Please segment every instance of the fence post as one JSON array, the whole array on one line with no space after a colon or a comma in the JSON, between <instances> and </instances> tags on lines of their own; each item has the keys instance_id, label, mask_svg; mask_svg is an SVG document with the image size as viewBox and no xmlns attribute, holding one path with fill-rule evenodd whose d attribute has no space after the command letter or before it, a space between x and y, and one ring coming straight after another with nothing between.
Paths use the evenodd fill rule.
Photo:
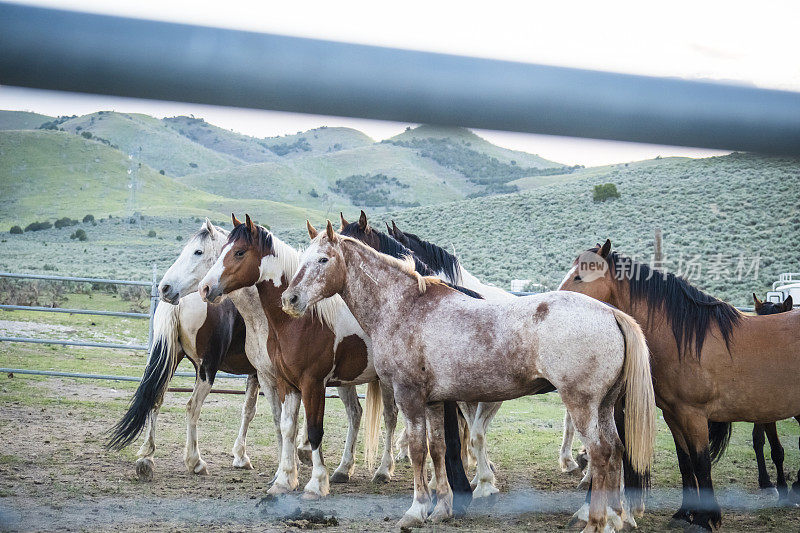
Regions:
<instances>
[{"instance_id":1,"label":"fence post","mask_svg":"<svg viewBox=\"0 0 800 533\"><path fill-rule=\"evenodd\" d=\"M150 311L148 343L147 342L148 350L148 358L152 350L154 331L154 317L156 308L158 304L159 295L158 292L158 287L157 268L155 262L153 265L153 273L150 298Z\"/></svg>"}]
</instances>

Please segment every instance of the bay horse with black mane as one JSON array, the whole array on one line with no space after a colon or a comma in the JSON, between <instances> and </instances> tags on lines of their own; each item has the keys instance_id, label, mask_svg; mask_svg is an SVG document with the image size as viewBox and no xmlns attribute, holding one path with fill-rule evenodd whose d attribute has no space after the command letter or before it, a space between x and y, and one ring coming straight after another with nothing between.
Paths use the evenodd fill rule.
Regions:
<instances>
[{"instance_id":1,"label":"bay horse with black mane","mask_svg":"<svg viewBox=\"0 0 800 533\"><path fill-rule=\"evenodd\" d=\"M731 421L768 423L793 417L800 413L800 389L797 385L800 368L800 310L767 316L745 316L728 304L706 294L671 273L666 274L612 251L609 240L583 253L577 258L561 283L560 289L585 294L630 314L642 325L650 351L656 400L673 435L683 484L683 502L672 520L677 524L708 530L721 524L721 510L714 495L711 471L712 460L720 456L729 441Z\"/></svg>"},{"instance_id":2,"label":"bay horse with black mane","mask_svg":"<svg viewBox=\"0 0 800 533\"><path fill-rule=\"evenodd\" d=\"M614 423L614 403L624 390L626 401L626 450L636 470L644 472L651 466L655 433L655 408L646 341L638 325L630 316L582 295L557 292L499 301L471 298L433 277L423 277L414 270L413 259L401 260L377 252L360 241L336 234L329 221L325 232L319 233L308 223L311 245L303 252L298 270L282 297L283 310L294 316L302 316L321 300L339 294L372 340L375 369L382 382L391 388L407 422L414 481L414 501L397 526L412 527L425 523L431 499L424 477L425 460L429 446L438 481L436 506L430 519L434 523L452 516L452 495L445 479L442 401L501 401L557 388L585 439L592 461L594 485L585 532L604 532L609 516L611 529L622 529L625 515L620 494L623 448ZM572 370L582 364L587 371L577 377Z\"/></svg>"},{"instance_id":3,"label":"bay horse with black mane","mask_svg":"<svg viewBox=\"0 0 800 533\"><path fill-rule=\"evenodd\" d=\"M292 394L300 393L305 406L309 439L311 444L313 465L312 479L306 487L306 494L327 495L328 479L321 451L326 386L368 384L367 462L374 450L380 428L379 411L382 403L387 429L383 457L373 481L387 482L391 477L394 469L392 447L397 415L392 389L379 386L373 364L370 339L362 330L340 297L325 299L316 304L314 312L301 319L291 318L281 310L280 296L297 270L299 252L281 241L266 229L253 223L247 215L244 225L234 218L234 229L216 263L200 283L200 292L204 299L215 302L223 293L235 298L238 290L255 285L260 298L260 311L265 314L269 322L268 350L275 365L275 377L281 402L285 404Z\"/></svg>"},{"instance_id":4,"label":"bay horse with black mane","mask_svg":"<svg viewBox=\"0 0 800 533\"><path fill-rule=\"evenodd\" d=\"M791 495L789 492L783 469L784 457L784 450L777 433L777 427L775 422L763 424L754 424L752 433L753 445L757 460L759 488L765 491L773 491L777 493L780 503L785 504L795 503L800 504L800 471L798 471L798 478L792 486ZM763 302L753 293L754 308L757 315L767 315L787 312L793 309L793 297L789 295L783 303ZM777 486L772 484L766 468L764 453L765 436L769 440L771 457L776 469L776 480ZM800 416L795 416L796 420L800 423Z\"/></svg>"},{"instance_id":5,"label":"bay horse with black mane","mask_svg":"<svg viewBox=\"0 0 800 533\"><path fill-rule=\"evenodd\" d=\"M393 221L391 229L387 224L388 235L383 233L369 225L366 215L362 209L358 222L348 223L341 213L341 234L358 239L379 252L401 259L407 255L414 258L416 271L425 276L436 276L467 295L491 300L513 298L511 294L501 289L481 283L478 279L463 268L457 258L437 245L425 241L413 234L406 234L399 230ZM470 484L473 488L473 498L488 497L500 491L495 485L494 465L488 460L486 448L486 434L489 425L503 402L492 402L470 403L462 402L458 405L467 422L472 453L476 461L476 473ZM431 486L435 485L435 475L431 480ZM405 442L406 432L402 436Z\"/></svg>"}]
</instances>

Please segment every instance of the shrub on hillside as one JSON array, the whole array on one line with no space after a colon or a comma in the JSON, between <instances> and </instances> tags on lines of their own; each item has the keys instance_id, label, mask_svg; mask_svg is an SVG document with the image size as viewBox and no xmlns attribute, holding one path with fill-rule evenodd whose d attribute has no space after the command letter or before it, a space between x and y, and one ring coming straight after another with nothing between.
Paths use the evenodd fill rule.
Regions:
<instances>
[{"instance_id":1,"label":"shrub on hillside","mask_svg":"<svg viewBox=\"0 0 800 533\"><path fill-rule=\"evenodd\" d=\"M615 184L611 183L606 183L606 184L594 186L593 193L593 200L596 202L602 202L614 198L619 198L620 194L617 189Z\"/></svg>"},{"instance_id":2,"label":"shrub on hillside","mask_svg":"<svg viewBox=\"0 0 800 533\"><path fill-rule=\"evenodd\" d=\"M86 241L88 238L86 233L84 229L79 229L69 236L72 240L76 239L80 241Z\"/></svg>"},{"instance_id":3,"label":"shrub on hillside","mask_svg":"<svg viewBox=\"0 0 800 533\"><path fill-rule=\"evenodd\" d=\"M68 217L64 217L59 219L54 223L54 228L59 229L65 227L77 225L79 222Z\"/></svg>"},{"instance_id":4,"label":"shrub on hillside","mask_svg":"<svg viewBox=\"0 0 800 533\"><path fill-rule=\"evenodd\" d=\"M83 217L82 222L85 223L93 222L95 221L95 217L93 215L89 214L88 214Z\"/></svg>"},{"instance_id":5,"label":"shrub on hillside","mask_svg":"<svg viewBox=\"0 0 800 533\"><path fill-rule=\"evenodd\" d=\"M10 232L12 234L23 234L23 231L21 227L17 225L11 227Z\"/></svg>"},{"instance_id":6,"label":"shrub on hillside","mask_svg":"<svg viewBox=\"0 0 800 533\"><path fill-rule=\"evenodd\" d=\"M53 224L48 221L38 222L38 221L32 223L25 227L24 232L33 231L37 231L44 230L52 228Z\"/></svg>"},{"instance_id":7,"label":"shrub on hillside","mask_svg":"<svg viewBox=\"0 0 800 533\"><path fill-rule=\"evenodd\" d=\"M393 177L389 177L384 174L380 173L373 175L369 174L359 175L353 175L337 180L331 190L335 192L349 197L352 203L356 205L369 207L386 206L409 207L419 206L419 202L405 202L394 198L394 192L399 189L408 189L410 186Z\"/></svg>"},{"instance_id":8,"label":"shrub on hillside","mask_svg":"<svg viewBox=\"0 0 800 533\"><path fill-rule=\"evenodd\" d=\"M92 137L92 133L89 131L83 131L81 134L82 137L86 139L91 139Z\"/></svg>"},{"instance_id":9,"label":"shrub on hillside","mask_svg":"<svg viewBox=\"0 0 800 533\"><path fill-rule=\"evenodd\" d=\"M154 229L153 231L152 229L148 232L147 236L152 238L155 237L156 237L156 233Z\"/></svg>"}]
</instances>

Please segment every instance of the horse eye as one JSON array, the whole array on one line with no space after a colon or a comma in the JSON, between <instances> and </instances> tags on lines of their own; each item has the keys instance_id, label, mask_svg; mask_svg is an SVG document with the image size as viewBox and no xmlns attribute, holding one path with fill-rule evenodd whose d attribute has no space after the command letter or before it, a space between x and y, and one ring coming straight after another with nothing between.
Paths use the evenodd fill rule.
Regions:
<instances>
[{"instance_id":1,"label":"horse eye","mask_svg":"<svg viewBox=\"0 0 800 533\"><path fill-rule=\"evenodd\" d=\"M581 281L581 279L580 275L576 275L574 278L574 281Z\"/></svg>"},{"instance_id":2,"label":"horse eye","mask_svg":"<svg viewBox=\"0 0 800 533\"><path fill-rule=\"evenodd\" d=\"M237 250L234 255L238 258L242 257L245 255L245 251L243 250Z\"/></svg>"},{"instance_id":3,"label":"horse eye","mask_svg":"<svg viewBox=\"0 0 800 533\"><path fill-rule=\"evenodd\" d=\"M202 250L196 250L193 255L200 256L204 253L203 252Z\"/></svg>"},{"instance_id":4,"label":"horse eye","mask_svg":"<svg viewBox=\"0 0 800 533\"><path fill-rule=\"evenodd\" d=\"M329 261L327 257L321 257L318 262L323 264Z\"/></svg>"}]
</instances>

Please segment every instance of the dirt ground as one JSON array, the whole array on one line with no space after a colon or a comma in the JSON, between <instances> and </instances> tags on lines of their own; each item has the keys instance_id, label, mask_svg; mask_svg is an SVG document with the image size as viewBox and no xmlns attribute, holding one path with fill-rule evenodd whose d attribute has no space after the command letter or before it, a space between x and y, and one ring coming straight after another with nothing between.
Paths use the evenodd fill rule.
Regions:
<instances>
[{"instance_id":1,"label":"dirt ground","mask_svg":"<svg viewBox=\"0 0 800 533\"><path fill-rule=\"evenodd\" d=\"M182 461L185 394L170 394L158 424L155 480L149 483L137 481L133 466L137 444L119 453L104 450L105 433L122 413L135 384L1 376L0 389L0 529L14 531L184 531L201 529L212 531L283 531L311 527L333 531L374 531L391 529L411 502L411 471L407 462L398 464L394 479L387 485L374 486L359 454L355 476L348 484L332 485L330 498L316 502L301 501L298 493L263 501L276 464L273 429L263 397L248 440L248 451L256 470L243 471L232 468L229 450L235 438L242 396L210 395L199 424L201 453L209 466L210 476L198 476L187 473ZM547 450L534 451L536 426L529 432L512 427L526 405L509 402L498 417L489 448L498 467L500 494L492 503L474 503L467 516L434 528L439 531L563 530L571 514L581 505L584 494L573 489L578 479L559 473L556 461L558 424L538 422L548 436ZM800 531L800 509L775 508L773 498L761 495L751 486L738 486L736 478L717 473L720 502L724 509L724 529L731 531ZM640 524L642 531L662 531L679 502L678 484L657 483ZM324 446L329 472L336 467L344 433L341 403L329 399ZM557 409L557 397L540 404L537 410ZM311 470L303 465L300 475L301 487L307 481ZM664 468L675 468L665 452ZM755 462L747 465L754 482Z\"/></svg>"}]
</instances>

